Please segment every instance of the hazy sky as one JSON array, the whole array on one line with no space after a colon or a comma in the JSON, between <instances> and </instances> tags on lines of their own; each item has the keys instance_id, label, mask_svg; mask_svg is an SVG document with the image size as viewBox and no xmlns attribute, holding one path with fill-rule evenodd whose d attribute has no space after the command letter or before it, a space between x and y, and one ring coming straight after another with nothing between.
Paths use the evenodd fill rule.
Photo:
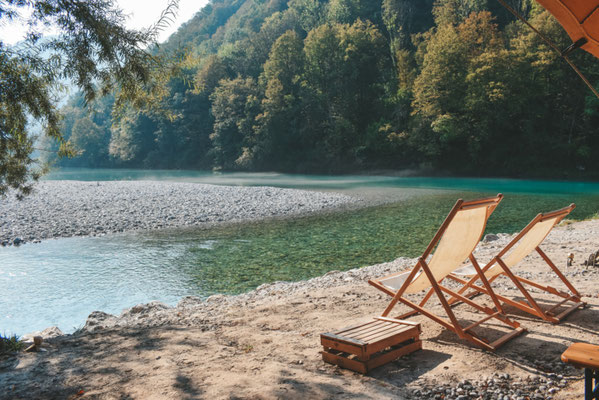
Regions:
<instances>
[{"instance_id":1,"label":"hazy sky","mask_svg":"<svg viewBox=\"0 0 599 400\"><path fill-rule=\"evenodd\" d=\"M129 15L128 26L132 28L137 28L148 27L157 21L162 11L168 4L168 0L117 0L117 2L124 11ZM176 31L182 23L187 21L209 1L207 0L180 0L179 5L179 11L176 21L160 34L160 40L161 42L167 39L169 35ZM0 37L2 41L9 44L13 44L23 39L25 31L22 26L22 23L16 22L9 25L5 25L0 22Z\"/></svg>"}]
</instances>

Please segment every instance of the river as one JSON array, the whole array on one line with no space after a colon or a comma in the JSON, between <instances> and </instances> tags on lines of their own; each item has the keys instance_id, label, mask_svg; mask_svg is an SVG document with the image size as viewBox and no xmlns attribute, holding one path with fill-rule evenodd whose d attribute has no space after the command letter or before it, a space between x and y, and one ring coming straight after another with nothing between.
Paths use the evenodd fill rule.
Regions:
<instances>
[{"instance_id":1,"label":"river","mask_svg":"<svg viewBox=\"0 0 599 400\"><path fill-rule=\"evenodd\" d=\"M223 185L270 186L344 192L368 199L370 206L363 209L309 217L259 222L207 229L180 229L49 240L17 247L0 248L0 333L18 335L55 325L69 333L82 326L91 311L98 310L118 314L122 309L157 299L173 306L184 295L206 296L217 293L235 294L250 290L263 283L281 280L299 280L321 275L331 270L344 270L391 260L400 256L417 256L422 251L457 198L469 199L503 192L505 198L490 219L486 232L516 232L538 213L562 207L574 202L578 205L571 218L582 219L591 217L599 211L599 183L494 179L390 177L382 176L315 176L266 173L222 173L185 171L112 170L67 169L51 173L44 179L79 180L163 180L207 183Z\"/></svg>"}]
</instances>

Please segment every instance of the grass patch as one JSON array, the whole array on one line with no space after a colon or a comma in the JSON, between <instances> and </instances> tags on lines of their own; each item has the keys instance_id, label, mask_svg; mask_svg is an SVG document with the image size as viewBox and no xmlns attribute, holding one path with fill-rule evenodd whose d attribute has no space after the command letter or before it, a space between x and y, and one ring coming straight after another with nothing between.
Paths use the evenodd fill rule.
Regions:
<instances>
[{"instance_id":1,"label":"grass patch","mask_svg":"<svg viewBox=\"0 0 599 400\"><path fill-rule=\"evenodd\" d=\"M0 355L6 353L17 352L23 349L25 346L24 342L21 341L17 335L7 336L0 335Z\"/></svg>"}]
</instances>

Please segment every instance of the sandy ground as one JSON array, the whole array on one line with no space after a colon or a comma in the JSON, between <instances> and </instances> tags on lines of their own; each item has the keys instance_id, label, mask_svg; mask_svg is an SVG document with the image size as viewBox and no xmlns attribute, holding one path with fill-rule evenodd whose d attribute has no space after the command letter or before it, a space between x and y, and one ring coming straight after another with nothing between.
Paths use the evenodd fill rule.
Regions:
<instances>
[{"instance_id":1,"label":"sandy ground","mask_svg":"<svg viewBox=\"0 0 599 400\"><path fill-rule=\"evenodd\" d=\"M319 334L366 321L382 312L388 302L388 297L366 283L367 278L402 269L412 261L406 259L346 272L330 273L323 277L300 283L264 285L254 292L234 297L214 296L205 301L186 297L177 307L141 306L126 311L118 318L99 313L78 333L47 340L41 352L0 357L0 399L34 398L38 399L210 399L229 398L262 399L354 398L358 399L405 398L490 398L513 399L540 398L566 399L583 398L582 372L560 362L560 354L573 342L599 343L599 268L580 265L590 252L599 249L599 219L560 226L551 233L542 247L585 297L588 307L572 314L560 325L553 325L508 308L510 315L529 330L494 353L479 350L425 317L417 316L411 319L422 323L423 349L379 368L365 376L324 363L321 358ZM517 269L519 273L561 287L538 255L526 259ZM504 235L499 240L481 244L476 254L480 261L485 262L508 241ZM457 390L472 383L477 395L439 395L435 390ZM495 285L498 293L517 297L516 291L504 280ZM460 318L467 319L473 316L464 304L455 309ZM568 252L575 252L575 265L566 269L565 262ZM521 387L523 395L509 395L507 390ZM547 296L535 292L539 299L550 300Z\"/></svg>"}]
</instances>

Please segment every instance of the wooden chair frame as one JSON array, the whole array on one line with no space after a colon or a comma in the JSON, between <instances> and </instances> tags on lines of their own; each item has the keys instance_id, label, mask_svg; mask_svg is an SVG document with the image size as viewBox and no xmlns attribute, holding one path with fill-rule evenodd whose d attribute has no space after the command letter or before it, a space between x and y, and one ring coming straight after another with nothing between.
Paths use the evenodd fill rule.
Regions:
<instances>
[{"instance_id":1,"label":"wooden chair frame","mask_svg":"<svg viewBox=\"0 0 599 400\"><path fill-rule=\"evenodd\" d=\"M432 253L455 216L461 211L478 207L487 207L486 218L478 240L482 237L486 221L502 199L503 195L499 194L494 197L465 202L459 199L454 206L422 255L398 291L394 292L384 285L380 281L402 274L403 272L378 279L369 279L369 284L393 297L381 317L387 317L398 302L405 304L413 310L394 318L403 319L418 313L424 315L455 333L461 338L469 341L475 345L487 350L493 351L509 340L525 331L518 323L509 319L503 312L501 304L472 254L468 255L480 277L486 289L484 292L493 300L496 310L479 305L463 294L452 290L442 284L446 276L436 280L425 259ZM491 319L495 319L513 329L495 341L491 342L474 333L472 329ZM424 271L431 286L421 303L417 304L404 297L405 292L413 281L419 271ZM451 306L450 302L454 303L459 302L469 305L487 315L482 319L464 327L458 321ZM443 307L448 319L437 315L424 307L435 294ZM450 300L446 299L445 294L450 295Z\"/></svg>"},{"instance_id":2,"label":"wooden chair frame","mask_svg":"<svg viewBox=\"0 0 599 400\"><path fill-rule=\"evenodd\" d=\"M507 276L520 291L527 301L517 301L502 295L495 295L498 299L505 303L550 322L557 324L578 308L584 307L586 303L581 301L581 295L543 251L539 248L540 243L536 246L535 250L572 293L561 291L548 285L543 285L522 277L515 275L501 258L511 249L538 223L557 217L554 226L561 222L575 207L575 203L564 208L546 213L540 213L503 249L482 269L484 275L495 263L501 267L502 272L490 278L487 282L491 283L500 276ZM543 310L524 285L528 285L561 298L562 300L547 310ZM447 277L464 285L458 292L461 296L469 289L475 289L469 295L476 293L487 293L486 283L483 287L475 284L480 276L480 272L467 280L453 274ZM552 311L569 302L573 302L571 306L556 316ZM457 302L453 298L451 304ZM474 269L479 269L473 263Z\"/></svg>"}]
</instances>

